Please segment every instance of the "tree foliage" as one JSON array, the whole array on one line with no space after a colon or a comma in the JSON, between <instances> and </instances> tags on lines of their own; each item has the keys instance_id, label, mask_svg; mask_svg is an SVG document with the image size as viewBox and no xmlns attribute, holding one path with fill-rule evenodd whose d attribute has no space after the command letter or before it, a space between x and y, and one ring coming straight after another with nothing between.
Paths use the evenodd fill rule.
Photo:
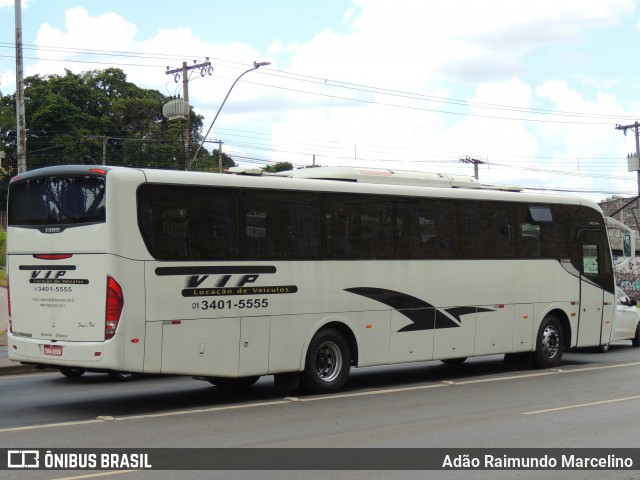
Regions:
<instances>
[{"instance_id":1,"label":"tree foliage","mask_svg":"<svg viewBox=\"0 0 640 480\"><path fill-rule=\"evenodd\" d=\"M31 76L25 79L25 109L27 129L27 165L29 170L45 166L65 164L103 164L158 168L185 169L185 160L194 152L186 153L183 135L184 125L182 121L169 121L162 116L162 106L171 99L156 90L143 89L128 81L124 72L116 67L76 74L68 70L62 75ZM8 165L15 174L16 162L16 142L15 95L0 97L0 134ZM197 145L201 141L202 117L190 111L190 144ZM196 168L217 170L218 156L202 149ZM231 158L223 156L223 164L227 166L235 165Z\"/></svg>"},{"instance_id":2,"label":"tree foliage","mask_svg":"<svg viewBox=\"0 0 640 480\"><path fill-rule=\"evenodd\" d=\"M263 170L267 172L274 173L280 172L283 171L293 170L293 166L294 165L289 162L279 162L272 165L270 165L263 167Z\"/></svg>"}]
</instances>

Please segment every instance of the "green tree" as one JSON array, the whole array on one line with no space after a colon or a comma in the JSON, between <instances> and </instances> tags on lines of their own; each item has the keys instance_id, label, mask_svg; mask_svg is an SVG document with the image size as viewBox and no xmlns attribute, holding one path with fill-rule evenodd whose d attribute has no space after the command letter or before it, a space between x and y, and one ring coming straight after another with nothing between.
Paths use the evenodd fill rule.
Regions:
<instances>
[{"instance_id":1,"label":"green tree","mask_svg":"<svg viewBox=\"0 0 640 480\"><path fill-rule=\"evenodd\" d=\"M293 165L289 162L279 162L272 165L269 165L262 168L266 172L275 173L283 171L292 170L293 170Z\"/></svg>"},{"instance_id":2,"label":"green tree","mask_svg":"<svg viewBox=\"0 0 640 480\"><path fill-rule=\"evenodd\" d=\"M219 150L215 149L211 154L204 148L202 148L198 155L197 161L192 165L192 169L197 171L218 172L220 171L219 164ZM222 161L223 169L227 169L236 165L232 158L222 151Z\"/></svg>"},{"instance_id":3,"label":"green tree","mask_svg":"<svg viewBox=\"0 0 640 480\"><path fill-rule=\"evenodd\" d=\"M131 166L184 169L186 156L184 146L182 122L170 122L162 116L162 106L170 99L156 90L143 89L128 81L124 72L116 67L76 74L66 70L64 75L31 76L25 79L25 110L27 122L27 165L29 169L50 165L67 164L101 164L105 158L107 164ZM0 133L9 164L15 169L16 157L15 95L4 96L0 96ZM190 137L192 146L200 142L203 117L190 110Z\"/></svg>"}]
</instances>

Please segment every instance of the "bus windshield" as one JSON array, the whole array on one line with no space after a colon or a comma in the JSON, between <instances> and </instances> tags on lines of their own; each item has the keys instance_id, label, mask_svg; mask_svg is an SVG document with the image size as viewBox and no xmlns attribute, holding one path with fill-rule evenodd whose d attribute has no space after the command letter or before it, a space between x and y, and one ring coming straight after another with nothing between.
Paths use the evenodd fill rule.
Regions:
<instances>
[{"instance_id":1,"label":"bus windshield","mask_svg":"<svg viewBox=\"0 0 640 480\"><path fill-rule=\"evenodd\" d=\"M34 178L15 182L10 184L10 200L8 212L8 224L14 226L71 225L76 224L101 223L105 221L105 179L101 176L52 176Z\"/></svg>"}]
</instances>

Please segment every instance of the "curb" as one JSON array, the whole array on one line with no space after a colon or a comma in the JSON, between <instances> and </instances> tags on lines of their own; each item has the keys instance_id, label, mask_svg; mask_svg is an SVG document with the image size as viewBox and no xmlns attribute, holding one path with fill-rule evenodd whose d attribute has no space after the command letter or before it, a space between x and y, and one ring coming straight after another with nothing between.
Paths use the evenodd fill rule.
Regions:
<instances>
[{"instance_id":1,"label":"curb","mask_svg":"<svg viewBox=\"0 0 640 480\"><path fill-rule=\"evenodd\" d=\"M41 373L47 371L47 369L38 368L34 366L21 364L14 362L10 362L15 364L14 365L0 366L0 376L16 375L20 374Z\"/></svg>"}]
</instances>

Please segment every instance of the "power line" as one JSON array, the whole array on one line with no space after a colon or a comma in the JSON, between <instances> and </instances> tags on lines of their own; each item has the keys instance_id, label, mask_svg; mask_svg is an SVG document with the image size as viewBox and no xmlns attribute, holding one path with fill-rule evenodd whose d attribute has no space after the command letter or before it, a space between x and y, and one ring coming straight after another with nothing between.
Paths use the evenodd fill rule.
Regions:
<instances>
[{"instance_id":1,"label":"power line","mask_svg":"<svg viewBox=\"0 0 640 480\"><path fill-rule=\"evenodd\" d=\"M565 111L480 102L429 95L336 80L271 69L260 73L263 75L298 82L310 83L328 89L334 88L344 90L382 95L390 97L458 106L546 116L585 119L611 120L623 118L636 118L631 116ZM549 123L590 124L609 124L609 122L577 121L568 121L478 114L404 105L347 97L320 92L315 92L278 85L263 84L254 81L249 83L294 92L348 101L373 104L398 108L428 111L445 114L497 119ZM78 55L88 55L147 59L154 60L174 60L179 57L173 55L143 52L96 50L54 46L42 47L31 45L24 47L31 50L41 50L53 52L66 52ZM67 62L145 67L161 66L135 63L122 63L66 59L65 60L28 57L28 59ZM228 68L237 69L246 67L246 65L226 60L215 59ZM5 42L0 42L0 48L9 44Z\"/></svg>"}]
</instances>

